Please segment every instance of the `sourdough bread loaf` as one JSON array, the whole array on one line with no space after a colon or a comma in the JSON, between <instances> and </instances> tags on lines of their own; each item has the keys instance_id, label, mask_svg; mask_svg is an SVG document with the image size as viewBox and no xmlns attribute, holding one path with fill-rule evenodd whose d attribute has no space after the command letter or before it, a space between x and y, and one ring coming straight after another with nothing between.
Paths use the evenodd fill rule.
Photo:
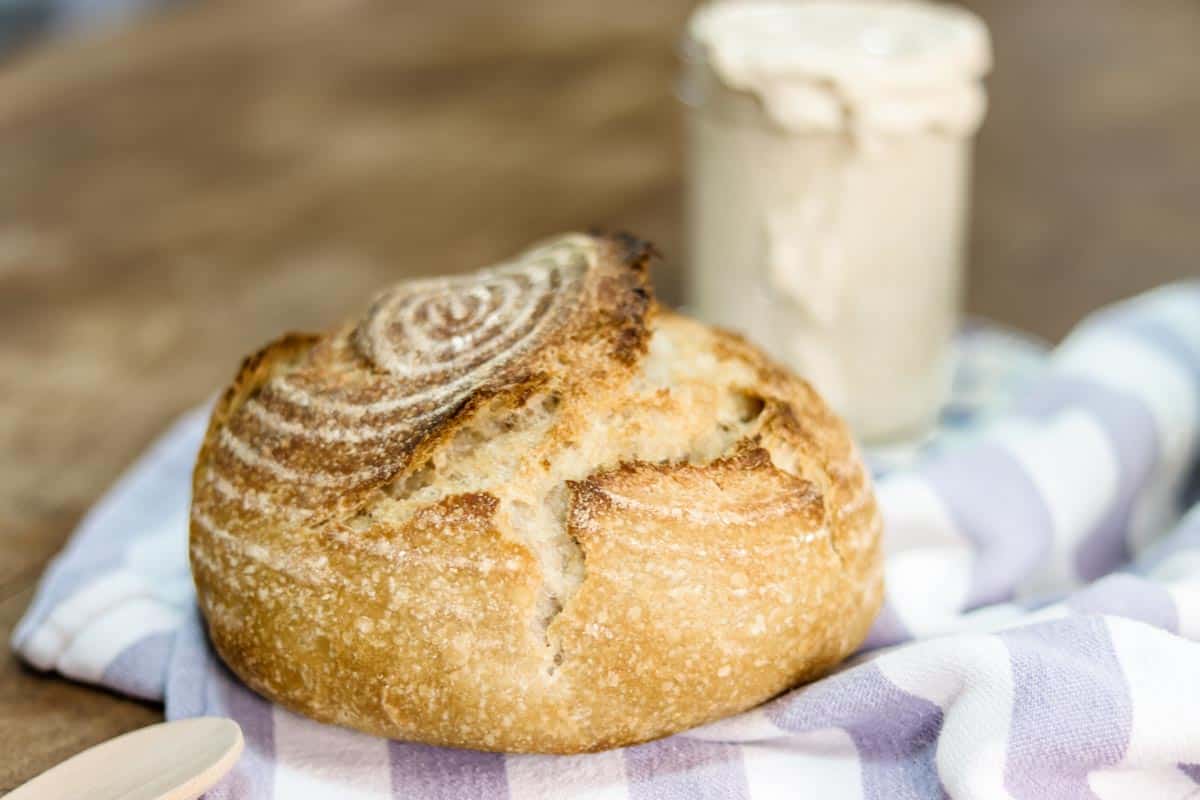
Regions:
<instances>
[{"instance_id":1,"label":"sourdough bread loaf","mask_svg":"<svg viewBox=\"0 0 1200 800\"><path fill-rule=\"evenodd\" d=\"M404 282L381 294L362 318L324 335L288 335L249 358L215 409L194 473L190 552L199 599L213 643L224 661L255 691L309 717L399 739L490 750L567 753L614 747L659 737L742 710L825 673L859 645L881 601L880 519L864 467L844 427L807 384L778 367L743 340L656 307L646 277L650 246L631 238L565 235L473 275Z\"/></svg>"}]
</instances>

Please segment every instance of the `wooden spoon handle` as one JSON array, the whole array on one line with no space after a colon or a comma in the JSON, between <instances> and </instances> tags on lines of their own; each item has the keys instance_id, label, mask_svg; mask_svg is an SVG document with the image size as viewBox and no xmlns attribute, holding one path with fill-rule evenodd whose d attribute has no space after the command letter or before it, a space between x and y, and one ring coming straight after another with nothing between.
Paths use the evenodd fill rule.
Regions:
<instances>
[{"instance_id":1,"label":"wooden spoon handle","mask_svg":"<svg viewBox=\"0 0 1200 800\"><path fill-rule=\"evenodd\" d=\"M203 717L156 724L130 732L92 747L53 767L7 795L8 800L158 800L194 800L224 776L237 760L243 748L243 738L239 726L231 718Z\"/></svg>"}]
</instances>

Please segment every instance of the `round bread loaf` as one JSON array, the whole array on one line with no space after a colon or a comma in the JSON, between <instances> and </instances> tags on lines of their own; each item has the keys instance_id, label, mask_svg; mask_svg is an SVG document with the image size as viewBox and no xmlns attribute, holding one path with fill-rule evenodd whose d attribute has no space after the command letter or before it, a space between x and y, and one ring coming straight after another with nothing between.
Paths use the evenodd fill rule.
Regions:
<instances>
[{"instance_id":1,"label":"round bread loaf","mask_svg":"<svg viewBox=\"0 0 1200 800\"><path fill-rule=\"evenodd\" d=\"M509 262L473 274L402 283L383 293L361 319L326 335L287 335L248 359L214 411L194 474L190 553L200 604L216 649L231 669L260 694L311 717L388 737L487 750L570 753L643 742L746 709L828 671L861 643L882 599L880 520L867 474L846 429L806 383L782 370L741 339L656 307L646 279L651 247L632 238L569 235L544 243Z\"/></svg>"}]
</instances>

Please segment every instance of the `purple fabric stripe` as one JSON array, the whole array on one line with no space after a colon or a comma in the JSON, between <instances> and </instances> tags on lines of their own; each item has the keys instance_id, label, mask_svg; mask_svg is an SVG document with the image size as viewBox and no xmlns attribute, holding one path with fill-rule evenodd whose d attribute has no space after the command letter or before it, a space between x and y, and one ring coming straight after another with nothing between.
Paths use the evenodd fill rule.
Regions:
<instances>
[{"instance_id":1,"label":"purple fabric stripe","mask_svg":"<svg viewBox=\"0 0 1200 800\"><path fill-rule=\"evenodd\" d=\"M252 800L274 797L274 769L275 753L273 708L271 704L239 683L233 675L222 668L222 673L215 676L211 683L215 690L208 713L231 716L241 727L245 741L243 754L229 775L205 795L206 800Z\"/></svg>"},{"instance_id":2,"label":"purple fabric stripe","mask_svg":"<svg viewBox=\"0 0 1200 800\"><path fill-rule=\"evenodd\" d=\"M1046 379L1020 402L1018 411L1042 420L1068 409L1081 409L1091 414L1100 423L1115 450L1118 469L1118 484L1116 494L1097 526L1082 539L1075 553L1076 573L1085 581L1097 580L1130 559L1127 538L1134 502L1147 485L1159 458L1159 450L1156 425L1149 411L1139 399L1088 379L1058 375Z\"/></svg>"},{"instance_id":3,"label":"purple fabric stripe","mask_svg":"<svg viewBox=\"0 0 1200 800\"><path fill-rule=\"evenodd\" d=\"M874 622L865 641L860 649L864 651L892 645L911 639L912 635L907 629L901 620L890 602L886 600Z\"/></svg>"},{"instance_id":4,"label":"purple fabric stripe","mask_svg":"<svg viewBox=\"0 0 1200 800\"><path fill-rule=\"evenodd\" d=\"M677 737L673 737L627 748L624 753L631 800L734 800L750 797L740 748L736 745Z\"/></svg>"},{"instance_id":5,"label":"purple fabric stripe","mask_svg":"<svg viewBox=\"0 0 1200 800\"><path fill-rule=\"evenodd\" d=\"M975 554L966 609L1013 599L1014 587L1039 568L1050 550L1053 536L1053 522L1043 497L1027 473L1011 454L993 444L986 443L936 459L924 469L925 476L944 502L955 525L973 542Z\"/></svg>"},{"instance_id":6,"label":"purple fabric stripe","mask_svg":"<svg viewBox=\"0 0 1200 800\"><path fill-rule=\"evenodd\" d=\"M167 676L165 717L173 719L210 715L233 717L242 728L245 744L243 754L229 775L204 796L209 800L236 800L270 798L273 792L274 768L274 730L272 705L249 690L218 660L209 642L198 609L194 609L176 634Z\"/></svg>"},{"instance_id":7,"label":"purple fabric stripe","mask_svg":"<svg viewBox=\"0 0 1200 800\"><path fill-rule=\"evenodd\" d=\"M169 663L165 695L165 715L169 720L201 716L208 712L207 685L216 666L216 658L207 641L205 631L198 608L193 608L192 612L185 620L176 634L176 640Z\"/></svg>"},{"instance_id":8,"label":"purple fabric stripe","mask_svg":"<svg viewBox=\"0 0 1200 800\"><path fill-rule=\"evenodd\" d=\"M392 741L389 745L392 793L397 800L500 800L509 796L504 756L500 754L436 747L412 743Z\"/></svg>"},{"instance_id":9,"label":"purple fabric stripe","mask_svg":"<svg viewBox=\"0 0 1200 800\"><path fill-rule=\"evenodd\" d=\"M1100 617L1072 617L999 633L1010 653L1014 690L1005 786L1017 798L1094 798L1087 781L1089 771L1118 764L1126 751L1132 724L1131 697L1105 625Z\"/></svg>"},{"instance_id":10,"label":"purple fabric stripe","mask_svg":"<svg viewBox=\"0 0 1200 800\"><path fill-rule=\"evenodd\" d=\"M148 700L162 700L172 648L176 637L176 632L163 632L145 637L124 649L106 668L99 683L128 695Z\"/></svg>"},{"instance_id":11,"label":"purple fabric stripe","mask_svg":"<svg viewBox=\"0 0 1200 800\"><path fill-rule=\"evenodd\" d=\"M1089 613L1120 616L1144 622L1172 633L1178 632L1178 616L1175 604L1169 593L1159 584L1130 574L1112 574L1074 594L1067 604L1075 613L1085 614Z\"/></svg>"},{"instance_id":12,"label":"purple fabric stripe","mask_svg":"<svg viewBox=\"0 0 1200 800\"><path fill-rule=\"evenodd\" d=\"M1178 765L1179 769L1196 783L1200 785L1200 764L1192 763L1183 763Z\"/></svg>"},{"instance_id":13,"label":"purple fabric stripe","mask_svg":"<svg viewBox=\"0 0 1200 800\"><path fill-rule=\"evenodd\" d=\"M765 708L769 720L790 733L839 728L845 729L854 742L862 762L863 790L865 798L930 798L947 796L936 771L936 748L943 721L943 710L935 704L905 692L890 681L876 665L869 663L838 674L774 701Z\"/></svg>"}]
</instances>

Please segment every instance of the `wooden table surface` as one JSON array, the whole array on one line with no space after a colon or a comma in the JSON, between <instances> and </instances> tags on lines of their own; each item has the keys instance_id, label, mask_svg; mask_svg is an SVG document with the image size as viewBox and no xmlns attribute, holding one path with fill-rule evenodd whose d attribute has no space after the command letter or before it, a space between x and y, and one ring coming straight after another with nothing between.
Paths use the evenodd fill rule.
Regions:
<instances>
[{"instance_id":1,"label":"wooden table surface","mask_svg":"<svg viewBox=\"0 0 1200 800\"><path fill-rule=\"evenodd\" d=\"M667 300L678 298L680 269L680 145L674 44L690 2L531 0L501 4L443 0L435 4L260 0L252 4L209 0L178 7L127 29L27 50L0 66L0 626L5 639L29 602L36 579L83 512L173 416L201 400L230 377L240 356L283 329L321 327L361 305L373 289L403 275L467 269L512 252L534 237L593 224L628 228L658 242L667 256L657 280ZM1200 92L1200 5L1193 0L974 0L994 31L999 65L991 84L992 110L978 148L969 309L1047 337L1059 337L1082 313L1125 294L1200 271ZM160 709L34 673L6 654L0 663L0 791L86 746L159 717Z\"/></svg>"}]
</instances>

